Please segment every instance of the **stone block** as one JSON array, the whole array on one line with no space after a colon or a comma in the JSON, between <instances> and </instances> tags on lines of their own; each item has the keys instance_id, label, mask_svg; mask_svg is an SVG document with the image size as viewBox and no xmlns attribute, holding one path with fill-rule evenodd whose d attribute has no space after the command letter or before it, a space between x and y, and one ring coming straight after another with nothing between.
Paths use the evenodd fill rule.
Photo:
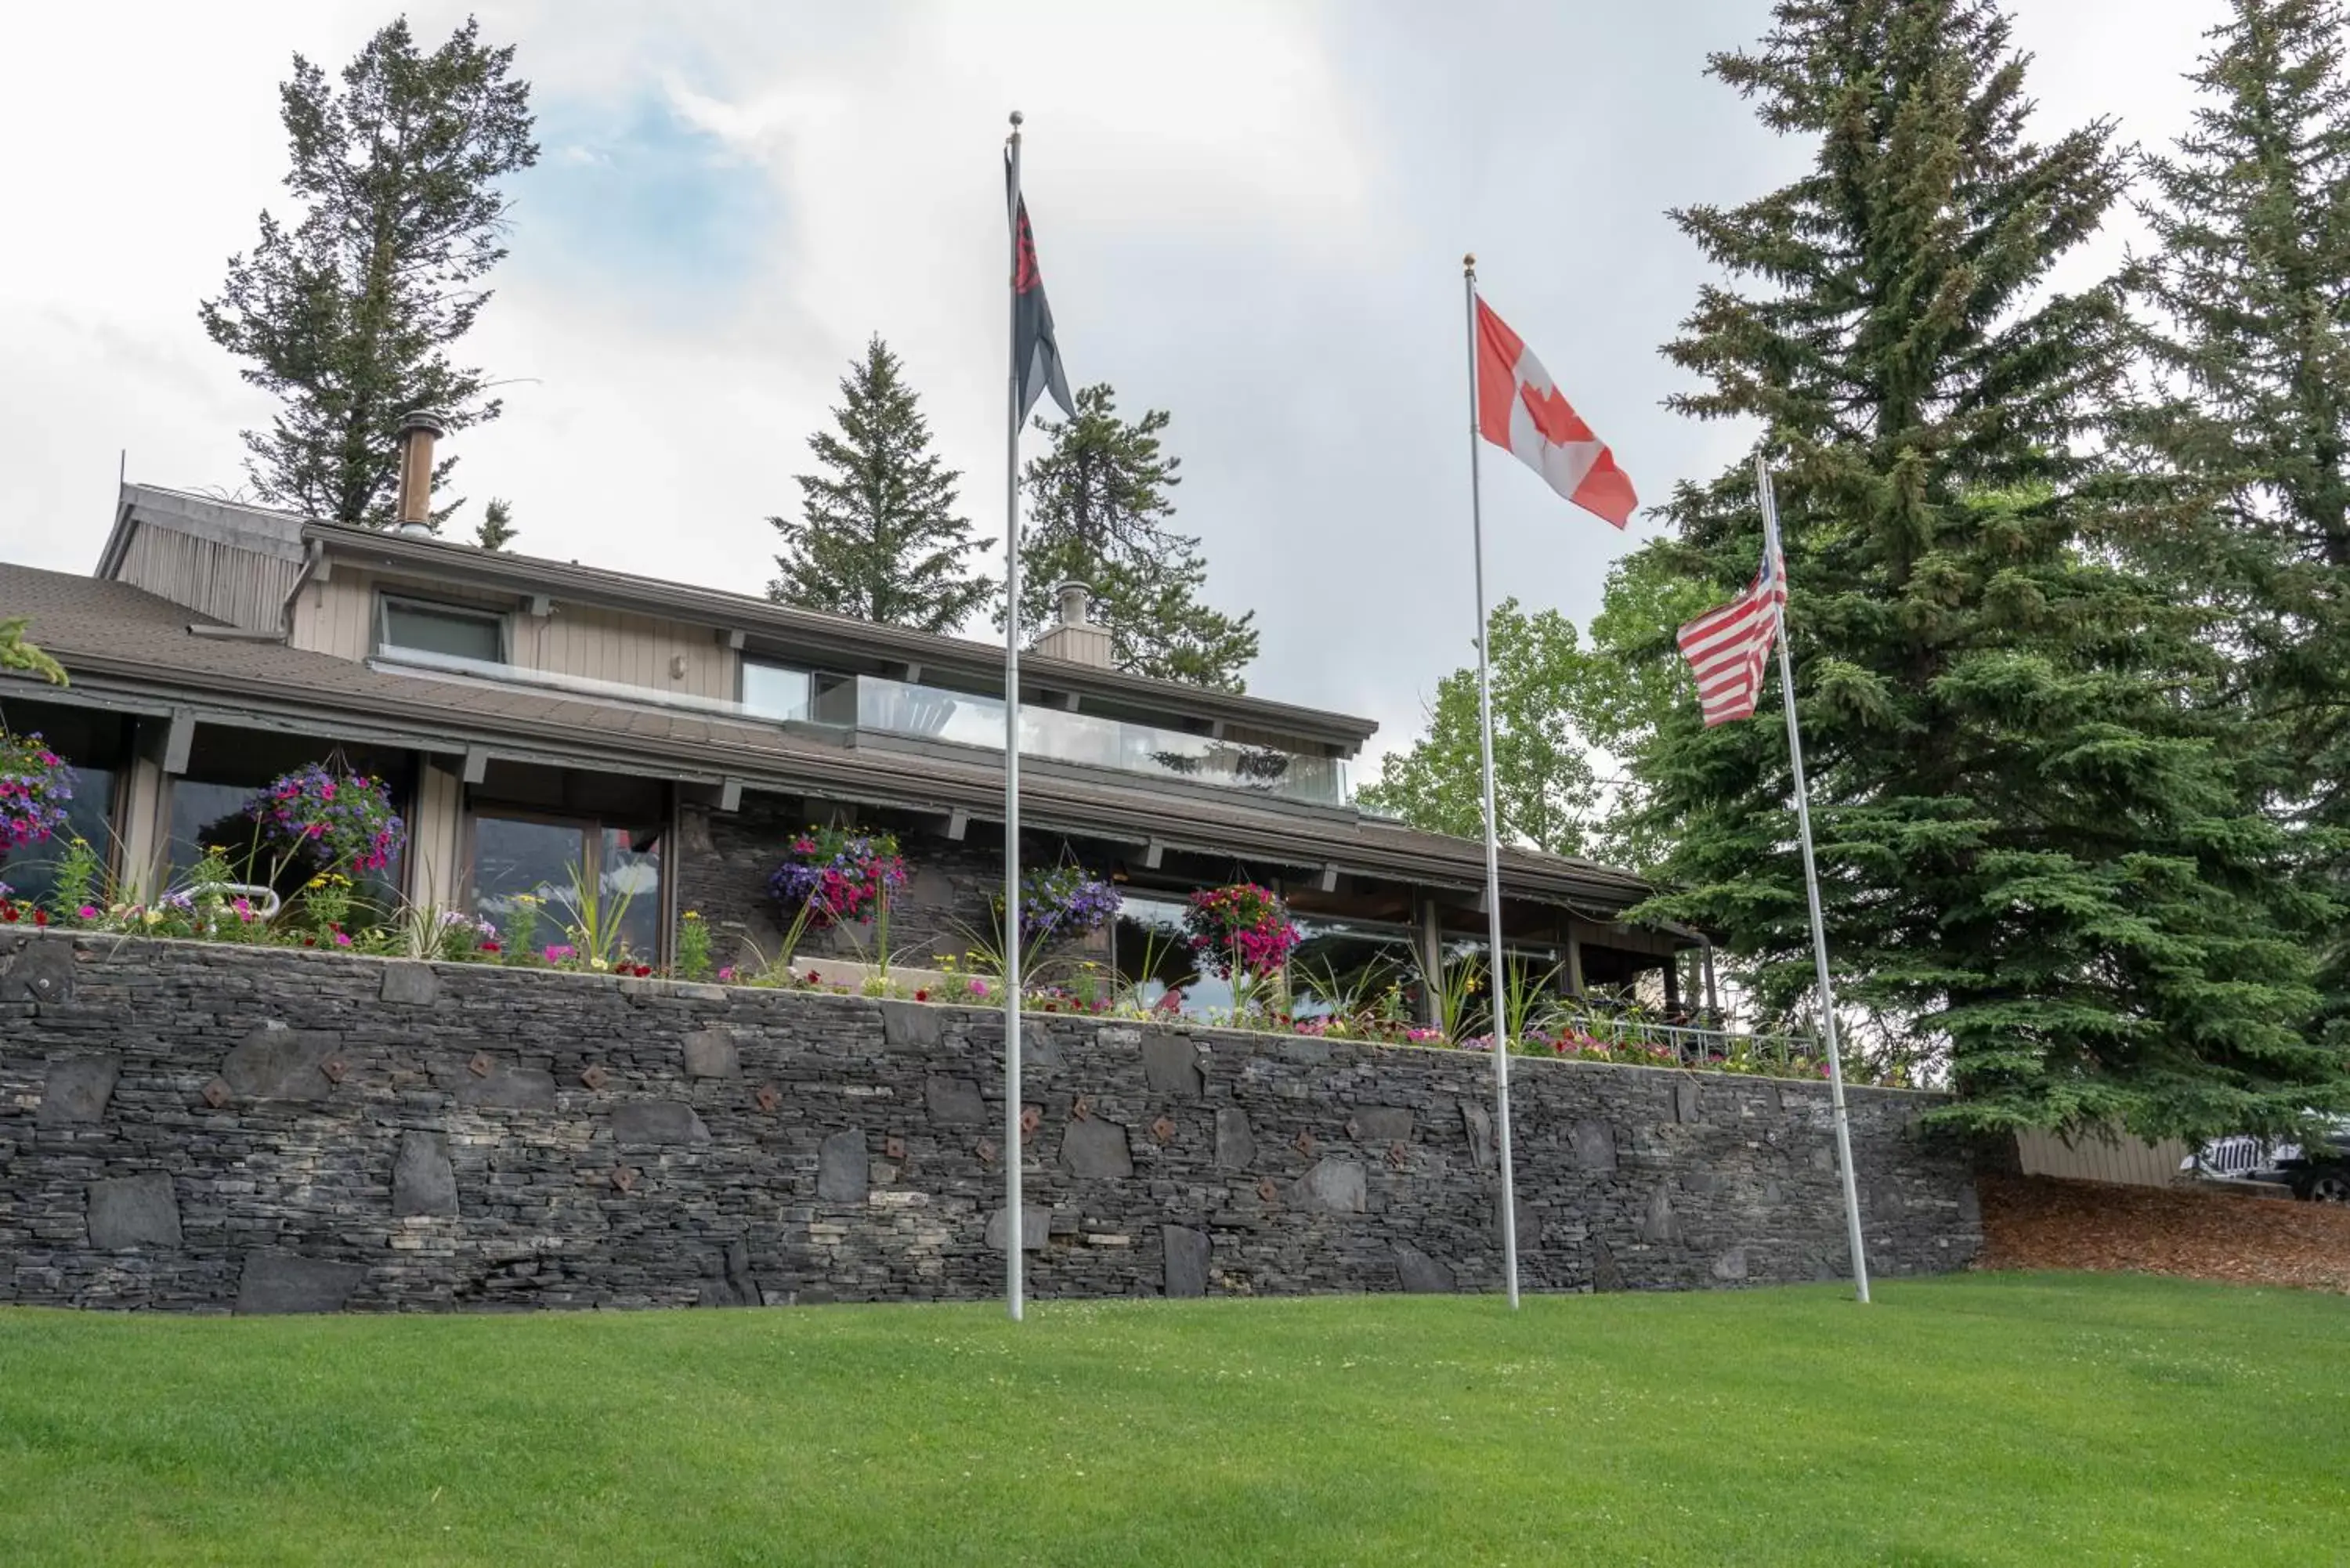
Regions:
<instances>
[{"instance_id":1,"label":"stone block","mask_svg":"<svg viewBox=\"0 0 2350 1568\"><path fill-rule=\"evenodd\" d=\"M30 1002L52 1005L71 1002L75 988L75 963L72 940L60 935L27 940L0 979L0 1002Z\"/></svg>"},{"instance_id":2,"label":"stone block","mask_svg":"<svg viewBox=\"0 0 2350 1568\"><path fill-rule=\"evenodd\" d=\"M818 1147L817 1197L827 1202L861 1203L868 1198L870 1183L869 1161L865 1133L860 1129L850 1129L827 1137Z\"/></svg>"},{"instance_id":3,"label":"stone block","mask_svg":"<svg viewBox=\"0 0 2350 1568\"><path fill-rule=\"evenodd\" d=\"M1022 1249L1024 1252L1042 1250L1047 1244L1052 1219L1050 1210L1024 1204L1021 1209ZM991 1213L986 1222L984 1238L985 1245L993 1251L1007 1251L1009 1230L1008 1210L999 1208Z\"/></svg>"},{"instance_id":4,"label":"stone block","mask_svg":"<svg viewBox=\"0 0 2350 1568\"><path fill-rule=\"evenodd\" d=\"M409 1006L430 1006L438 1002L440 992L439 976L429 963L411 961L389 962L385 967L380 991L380 1000L388 1004Z\"/></svg>"},{"instance_id":5,"label":"stone block","mask_svg":"<svg viewBox=\"0 0 2350 1568\"><path fill-rule=\"evenodd\" d=\"M1742 1282L1748 1278L1748 1260L1746 1249L1742 1246L1733 1246L1716 1257L1711 1263L1711 1272L1715 1279L1731 1282Z\"/></svg>"},{"instance_id":6,"label":"stone block","mask_svg":"<svg viewBox=\"0 0 2350 1568\"><path fill-rule=\"evenodd\" d=\"M1306 1211L1337 1214L1360 1214L1367 1211L1367 1186L1366 1168L1360 1161L1328 1157L1319 1161L1292 1188L1291 1203Z\"/></svg>"},{"instance_id":7,"label":"stone block","mask_svg":"<svg viewBox=\"0 0 2350 1568\"><path fill-rule=\"evenodd\" d=\"M1491 1112L1479 1101L1464 1099L1459 1102L1466 1136L1469 1141L1472 1163L1480 1168L1493 1169L1497 1165Z\"/></svg>"},{"instance_id":8,"label":"stone block","mask_svg":"<svg viewBox=\"0 0 2350 1568\"><path fill-rule=\"evenodd\" d=\"M120 1057L111 1054L48 1058L42 1096L36 1118L36 1126L47 1127L97 1124L101 1121L120 1073Z\"/></svg>"},{"instance_id":9,"label":"stone block","mask_svg":"<svg viewBox=\"0 0 2350 1568\"><path fill-rule=\"evenodd\" d=\"M364 1266L312 1259L284 1251L262 1250L246 1254L234 1311L243 1315L340 1312L367 1274Z\"/></svg>"},{"instance_id":10,"label":"stone block","mask_svg":"<svg viewBox=\"0 0 2350 1568\"><path fill-rule=\"evenodd\" d=\"M1408 1107L1365 1106L1357 1108L1354 1114L1357 1139L1364 1143L1382 1146L1410 1140L1413 1130L1413 1114Z\"/></svg>"},{"instance_id":11,"label":"stone block","mask_svg":"<svg viewBox=\"0 0 2350 1568\"><path fill-rule=\"evenodd\" d=\"M441 1133L413 1129L404 1131L393 1170L392 1211L395 1218L429 1215L453 1216L459 1212L456 1184L446 1137Z\"/></svg>"},{"instance_id":12,"label":"stone block","mask_svg":"<svg viewBox=\"0 0 2350 1568\"><path fill-rule=\"evenodd\" d=\"M1638 1227L1638 1233L1643 1241L1655 1245L1680 1245L1684 1240L1684 1232L1672 1206L1668 1187L1661 1182L1652 1189Z\"/></svg>"},{"instance_id":13,"label":"stone block","mask_svg":"<svg viewBox=\"0 0 2350 1568\"><path fill-rule=\"evenodd\" d=\"M1169 1298L1198 1298L1207 1293L1211 1240L1206 1232L1183 1227L1165 1226L1161 1230L1164 1262L1163 1292Z\"/></svg>"},{"instance_id":14,"label":"stone block","mask_svg":"<svg viewBox=\"0 0 2350 1568\"><path fill-rule=\"evenodd\" d=\"M458 1086L456 1103L465 1107L554 1111L557 1106L556 1088L551 1070L494 1065L488 1076L476 1078L470 1075Z\"/></svg>"},{"instance_id":15,"label":"stone block","mask_svg":"<svg viewBox=\"0 0 2350 1568\"><path fill-rule=\"evenodd\" d=\"M1617 1168L1617 1156L1614 1128L1606 1122L1586 1119L1575 1122L1570 1134L1571 1147L1576 1167L1586 1170L1612 1171Z\"/></svg>"},{"instance_id":16,"label":"stone block","mask_svg":"<svg viewBox=\"0 0 2350 1568\"><path fill-rule=\"evenodd\" d=\"M1595 1292L1620 1292L1628 1288L1627 1281L1612 1252L1604 1241L1595 1239L1592 1243L1591 1283Z\"/></svg>"},{"instance_id":17,"label":"stone block","mask_svg":"<svg viewBox=\"0 0 2350 1568\"><path fill-rule=\"evenodd\" d=\"M151 1248L179 1249L182 1240L179 1211L172 1179L168 1173L158 1172L90 1182L88 1192L87 1222L90 1246L102 1251Z\"/></svg>"},{"instance_id":18,"label":"stone block","mask_svg":"<svg viewBox=\"0 0 2350 1568\"><path fill-rule=\"evenodd\" d=\"M698 1292L697 1304L703 1306L757 1306L763 1303L762 1290L750 1266L747 1246L741 1241L731 1241L709 1264Z\"/></svg>"},{"instance_id":19,"label":"stone block","mask_svg":"<svg viewBox=\"0 0 2350 1568\"><path fill-rule=\"evenodd\" d=\"M338 1052L339 1039L332 1033L294 1031L276 1021L261 1023L224 1057L221 1075L234 1096L246 1099L317 1100L326 1099L334 1087L321 1068Z\"/></svg>"},{"instance_id":20,"label":"stone block","mask_svg":"<svg viewBox=\"0 0 2350 1568\"><path fill-rule=\"evenodd\" d=\"M1393 1247L1401 1290L1410 1293L1450 1293L1456 1289L1455 1276L1451 1269L1409 1243L1397 1242Z\"/></svg>"},{"instance_id":21,"label":"stone block","mask_svg":"<svg viewBox=\"0 0 2350 1568\"><path fill-rule=\"evenodd\" d=\"M1155 1031L1141 1041L1140 1051L1147 1085L1152 1093L1187 1099L1198 1099L1204 1091L1204 1075L1200 1068L1198 1050L1188 1037Z\"/></svg>"},{"instance_id":22,"label":"stone block","mask_svg":"<svg viewBox=\"0 0 2350 1568\"><path fill-rule=\"evenodd\" d=\"M1244 1169L1255 1163L1256 1150L1252 1128L1246 1113L1236 1107L1220 1107L1215 1114L1215 1164L1222 1168Z\"/></svg>"},{"instance_id":23,"label":"stone block","mask_svg":"<svg viewBox=\"0 0 2350 1568\"><path fill-rule=\"evenodd\" d=\"M1068 1124L1062 1141L1061 1162L1073 1176L1094 1179L1127 1179L1134 1173L1127 1128L1118 1124L1096 1117Z\"/></svg>"},{"instance_id":24,"label":"stone block","mask_svg":"<svg viewBox=\"0 0 2350 1568\"><path fill-rule=\"evenodd\" d=\"M1517 1249L1522 1256L1540 1250L1542 1224L1540 1212L1530 1199L1521 1197L1515 1199ZM1498 1245L1501 1213L1499 1196L1497 1192L1492 1214L1492 1222L1497 1227L1494 1233Z\"/></svg>"},{"instance_id":25,"label":"stone block","mask_svg":"<svg viewBox=\"0 0 2350 1568\"><path fill-rule=\"evenodd\" d=\"M619 1144L668 1145L697 1145L711 1142L711 1134L692 1106L682 1102L649 1100L626 1102L615 1106L610 1119L614 1139Z\"/></svg>"},{"instance_id":26,"label":"stone block","mask_svg":"<svg viewBox=\"0 0 2350 1568\"><path fill-rule=\"evenodd\" d=\"M681 1042L685 1076L691 1079L732 1079L739 1075L739 1053L733 1035L725 1030L711 1029L690 1033Z\"/></svg>"},{"instance_id":27,"label":"stone block","mask_svg":"<svg viewBox=\"0 0 2350 1568\"><path fill-rule=\"evenodd\" d=\"M976 1081L969 1078L932 1075L925 1080L925 1100L930 1121L937 1126L963 1126L984 1125L988 1119L986 1106Z\"/></svg>"},{"instance_id":28,"label":"stone block","mask_svg":"<svg viewBox=\"0 0 2350 1568\"><path fill-rule=\"evenodd\" d=\"M1697 1123L1700 1120L1700 1085L1690 1081L1678 1081L1672 1085L1674 1116L1677 1122L1685 1125Z\"/></svg>"},{"instance_id":29,"label":"stone block","mask_svg":"<svg viewBox=\"0 0 2350 1568\"><path fill-rule=\"evenodd\" d=\"M946 1014L943 1009L920 1003L886 999L879 1002L885 1045L891 1049L935 1048L942 1043L942 1026Z\"/></svg>"}]
</instances>

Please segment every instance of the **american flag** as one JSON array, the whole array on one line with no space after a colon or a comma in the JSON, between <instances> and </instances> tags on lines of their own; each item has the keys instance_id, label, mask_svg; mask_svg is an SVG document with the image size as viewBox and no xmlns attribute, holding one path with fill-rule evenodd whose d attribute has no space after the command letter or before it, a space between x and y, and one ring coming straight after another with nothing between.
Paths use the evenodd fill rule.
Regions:
<instances>
[{"instance_id":1,"label":"american flag","mask_svg":"<svg viewBox=\"0 0 2350 1568\"><path fill-rule=\"evenodd\" d=\"M1681 626L1676 641L1694 672L1703 721L1708 727L1753 715L1781 608L1786 600L1783 560L1774 527L1767 527L1763 562L1752 585L1741 597Z\"/></svg>"}]
</instances>

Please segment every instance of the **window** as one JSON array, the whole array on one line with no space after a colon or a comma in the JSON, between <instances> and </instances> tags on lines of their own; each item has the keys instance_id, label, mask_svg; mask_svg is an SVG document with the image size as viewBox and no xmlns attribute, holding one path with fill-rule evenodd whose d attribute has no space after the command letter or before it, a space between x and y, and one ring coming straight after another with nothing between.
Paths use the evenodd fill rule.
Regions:
<instances>
[{"instance_id":1,"label":"window","mask_svg":"<svg viewBox=\"0 0 2350 1568\"><path fill-rule=\"evenodd\" d=\"M385 596L380 602L380 647L384 651L407 650L494 663L504 663L504 617L499 613Z\"/></svg>"},{"instance_id":2,"label":"window","mask_svg":"<svg viewBox=\"0 0 2350 1568\"><path fill-rule=\"evenodd\" d=\"M642 962L654 962L659 955L662 911L660 848L657 840L592 822L484 814L478 814L473 823L473 907L504 933L514 930L517 895L527 895L541 903L534 941L539 946L573 943L566 929L584 924L583 902L595 898L597 924L618 930L619 943Z\"/></svg>"},{"instance_id":3,"label":"window","mask_svg":"<svg viewBox=\"0 0 2350 1568\"><path fill-rule=\"evenodd\" d=\"M779 719L806 720L811 695L811 679L807 670L746 658L743 662L741 701L745 710L758 715Z\"/></svg>"}]
</instances>

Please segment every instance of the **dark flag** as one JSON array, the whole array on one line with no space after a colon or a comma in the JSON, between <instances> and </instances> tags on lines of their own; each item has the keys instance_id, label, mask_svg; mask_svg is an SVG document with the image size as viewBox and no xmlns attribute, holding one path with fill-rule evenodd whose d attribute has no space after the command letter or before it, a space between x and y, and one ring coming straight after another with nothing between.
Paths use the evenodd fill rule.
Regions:
<instances>
[{"instance_id":1,"label":"dark flag","mask_svg":"<svg viewBox=\"0 0 2350 1568\"><path fill-rule=\"evenodd\" d=\"M1076 411L1058 351L1052 315L1044 290L1024 201L1015 192L1014 360L1019 378L1018 400L1021 418L1024 422L1036 401L1048 391L1066 417L1075 418ZM1007 157L1007 184L1013 178L1012 166Z\"/></svg>"}]
</instances>

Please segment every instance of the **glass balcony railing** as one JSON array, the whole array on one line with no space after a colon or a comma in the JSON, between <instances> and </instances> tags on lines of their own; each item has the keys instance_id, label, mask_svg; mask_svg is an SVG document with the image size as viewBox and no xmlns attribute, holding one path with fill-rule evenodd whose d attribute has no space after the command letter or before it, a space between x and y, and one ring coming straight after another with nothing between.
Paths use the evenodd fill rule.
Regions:
<instances>
[{"instance_id":1,"label":"glass balcony railing","mask_svg":"<svg viewBox=\"0 0 2350 1568\"><path fill-rule=\"evenodd\" d=\"M1329 805L1345 805L1348 797L1345 759L1304 754L1143 723L1024 704L1021 712L1021 755L1184 781L1265 796ZM868 676L856 681L856 724L861 730L1002 750L1004 735L1004 706L1000 699Z\"/></svg>"}]
</instances>

